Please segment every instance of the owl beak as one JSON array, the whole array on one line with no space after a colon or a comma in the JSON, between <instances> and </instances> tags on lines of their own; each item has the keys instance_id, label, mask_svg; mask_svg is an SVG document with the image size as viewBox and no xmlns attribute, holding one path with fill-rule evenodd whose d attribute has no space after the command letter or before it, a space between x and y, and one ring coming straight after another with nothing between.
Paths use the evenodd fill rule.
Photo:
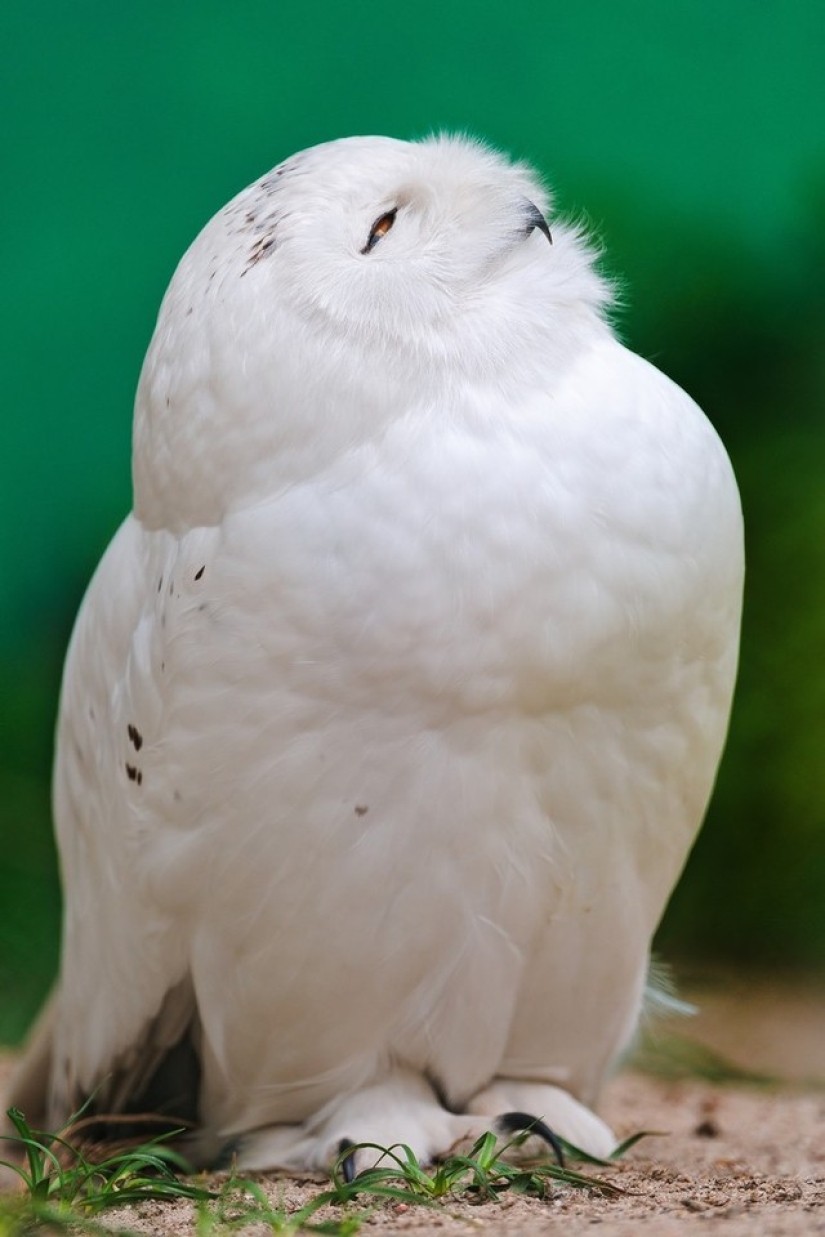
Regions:
<instances>
[{"instance_id":1,"label":"owl beak","mask_svg":"<svg viewBox=\"0 0 825 1237\"><path fill-rule=\"evenodd\" d=\"M523 206L525 222L524 227L524 232L528 237L536 229L540 230L552 245L552 236L548 225L543 215L536 205L528 199L523 199Z\"/></svg>"}]
</instances>

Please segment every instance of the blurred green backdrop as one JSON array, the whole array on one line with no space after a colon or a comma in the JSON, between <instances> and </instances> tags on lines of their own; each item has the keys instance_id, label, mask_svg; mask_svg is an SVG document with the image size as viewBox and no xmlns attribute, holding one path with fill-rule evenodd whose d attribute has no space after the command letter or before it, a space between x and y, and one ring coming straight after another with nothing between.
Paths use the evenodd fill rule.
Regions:
<instances>
[{"instance_id":1,"label":"blurred green backdrop","mask_svg":"<svg viewBox=\"0 0 825 1237\"><path fill-rule=\"evenodd\" d=\"M175 262L201 225L230 195L292 151L338 135L378 132L409 138L442 127L470 131L536 163L554 184L561 209L586 216L607 247L607 269L623 277L623 337L687 388L709 412L727 443L739 475L749 531L749 577L741 679L729 748L708 822L660 936L664 950L779 965L825 966L825 296L825 137L825 9L819 0L686 0L585 0L581 3L422 0L402 6L342 0L103 2L43 0L6 6L0 20L3 207L2 250L2 612L0 616L0 1041L18 1037L41 998L55 967L59 911L48 802L51 732L63 649L83 587L101 551L129 504L130 403L156 309Z\"/></svg>"}]
</instances>

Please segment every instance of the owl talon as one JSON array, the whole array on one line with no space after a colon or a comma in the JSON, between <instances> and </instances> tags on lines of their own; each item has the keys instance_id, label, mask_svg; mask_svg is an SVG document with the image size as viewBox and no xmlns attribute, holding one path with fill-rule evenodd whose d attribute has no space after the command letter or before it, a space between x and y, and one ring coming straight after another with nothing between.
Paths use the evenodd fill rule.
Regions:
<instances>
[{"instance_id":1,"label":"owl talon","mask_svg":"<svg viewBox=\"0 0 825 1237\"><path fill-rule=\"evenodd\" d=\"M527 1131L543 1140L550 1148L554 1154L560 1167L564 1167L564 1158L562 1146L557 1136L544 1121L527 1113L517 1111L513 1111L501 1115L495 1123L505 1134L512 1134Z\"/></svg>"},{"instance_id":2,"label":"owl talon","mask_svg":"<svg viewBox=\"0 0 825 1237\"><path fill-rule=\"evenodd\" d=\"M344 1138L339 1141L338 1147L339 1157L345 1152L349 1152L339 1162L341 1176L344 1182L349 1185L353 1182L357 1174L356 1169L356 1159L354 1149L357 1145L347 1138Z\"/></svg>"}]
</instances>

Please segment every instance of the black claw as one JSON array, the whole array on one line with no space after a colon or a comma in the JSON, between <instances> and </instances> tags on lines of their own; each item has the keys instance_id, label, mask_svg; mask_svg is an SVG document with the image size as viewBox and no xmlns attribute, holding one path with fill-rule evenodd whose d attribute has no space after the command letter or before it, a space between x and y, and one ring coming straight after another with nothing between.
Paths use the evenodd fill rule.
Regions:
<instances>
[{"instance_id":1,"label":"black claw","mask_svg":"<svg viewBox=\"0 0 825 1237\"><path fill-rule=\"evenodd\" d=\"M238 1136L228 1140L220 1149L215 1157L209 1164L210 1169L214 1171L226 1171L231 1169L240 1151L243 1139Z\"/></svg>"},{"instance_id":2,"label":"black claw","mask_svg":"<svg viewBox=\"0 0 825 1237\"><path fill-rule=\"evenodd\" d=\"M514 1111L503 1114L497 1119L498 1126L506 1133L518 1133L526 1131L539 1137L552 1149L560 1167L564 1167L564 1157L561 1144L555 1133L542 1120L523 1112Z\"/></svg>"},{"instance_id":3,"label":"black claw","mask_svg":"<svg viewBox=\"0 0 825 1237\"><path fill-rule=\"evenodd\" d=\"M338 1145L338 1150L339 1156L346 1152L350 1152L340 1162L340 1170L342 1178L346 1184L351 1184L354 1180L356 1175L355 1160L355 1156L352 1150L357 1145L347 1138L342 1138Z\"/></svg>"}]
</instances>

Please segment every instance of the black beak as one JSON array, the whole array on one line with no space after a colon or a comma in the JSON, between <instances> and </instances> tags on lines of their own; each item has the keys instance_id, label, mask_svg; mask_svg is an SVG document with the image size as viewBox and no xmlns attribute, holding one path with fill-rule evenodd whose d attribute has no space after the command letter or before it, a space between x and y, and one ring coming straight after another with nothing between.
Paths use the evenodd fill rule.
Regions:
<instances>
[{"instance_id":1,"label":"black beak","mask_svg":"<svg viewBox=\"0 0 825 1237\"><path fill-rule=\"evenodd\" d=\"M524 199L524 208L525 224L524 229L525 235L530 235L536 229L540 230L552 245L552 236L548 225L542 213L533 202L528 199Z\"/></svg>"}]
</instances>

